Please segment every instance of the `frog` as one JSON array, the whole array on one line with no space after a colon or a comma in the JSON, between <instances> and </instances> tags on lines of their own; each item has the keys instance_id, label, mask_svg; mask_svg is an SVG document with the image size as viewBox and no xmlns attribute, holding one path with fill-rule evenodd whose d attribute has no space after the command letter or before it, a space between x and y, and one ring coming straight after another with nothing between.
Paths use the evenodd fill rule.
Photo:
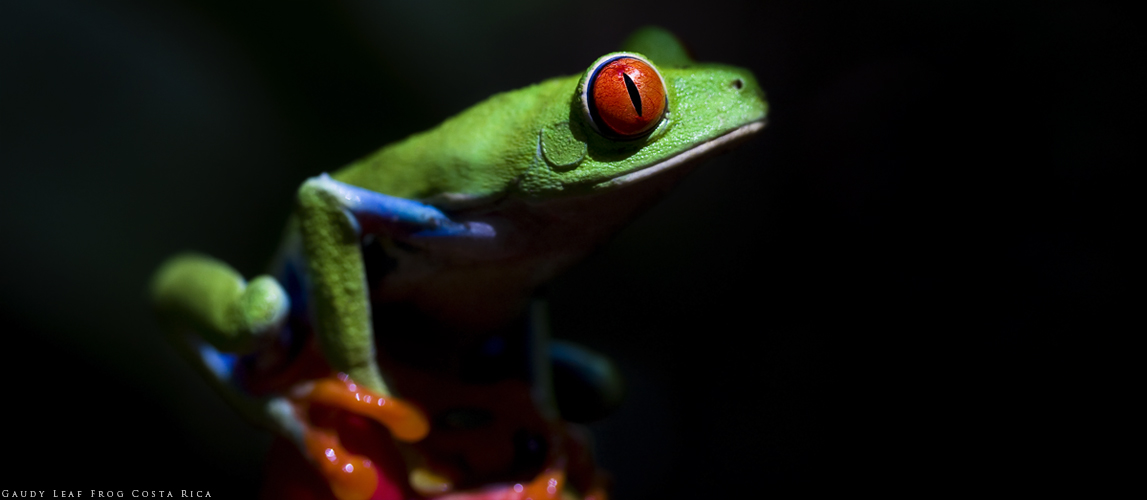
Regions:
<instances>
[{"instance_id":1,"label":"frog","mask_svg":"<svg viewBox=\"0 0 1147 500\"><path fill-rule=\"evenodd\" d=\"M619 405L625 391L618 369L607 358L577 344L550 338L540 287L590 254L656 201L707 158L741 144L765 128L768 105L752 71L723 64L696 62L678 39L666 29L645 26L628 37L619 50L599 57L583 72L496 94L432 128L391 144L336 171L309 178L298 188L296 207L267 273L248 280L221 260L195 252L177 254L161 264L151 280L150 295L159 321L174 345L235 409L276 436L269 453L264 498L493 500L606 499L610 477L596 466L585 422L604 416Z\"/></svg>"}]
</instances>

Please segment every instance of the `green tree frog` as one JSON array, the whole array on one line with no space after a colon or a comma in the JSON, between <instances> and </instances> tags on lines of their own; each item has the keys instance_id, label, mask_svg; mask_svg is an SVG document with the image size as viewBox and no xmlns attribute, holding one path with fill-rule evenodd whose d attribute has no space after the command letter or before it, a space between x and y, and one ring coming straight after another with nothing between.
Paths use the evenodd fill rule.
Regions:
<instances>
[{"instance_id":1,"label":"green tree frog","mask_svg":"<svg viewBox=\"0 0 1147 500\"><path fill-rule=\"evenodd\" d=\"M671 33L647 27L630 36L622 51L603 55L579 75L560 77L491 97L430 130L410 136L340 170L306 180L297 192L297 207L269 275L247 281L225 263L195 253L173 256L154 274L151 291L154 304L173 341L237 409L276 432L265 489L267 498L495 500L499 499L606 498L606 479L593 463L584 431L573 423L602 414L619 401L622 388L615 368L606 359L576 345L548 340L536 288L580 259L649 205L702 159L762 130L768 106L754 76L743 68L694 62ZM572 402L561 388L590 395Z\"/></svg>"}]
</instances>

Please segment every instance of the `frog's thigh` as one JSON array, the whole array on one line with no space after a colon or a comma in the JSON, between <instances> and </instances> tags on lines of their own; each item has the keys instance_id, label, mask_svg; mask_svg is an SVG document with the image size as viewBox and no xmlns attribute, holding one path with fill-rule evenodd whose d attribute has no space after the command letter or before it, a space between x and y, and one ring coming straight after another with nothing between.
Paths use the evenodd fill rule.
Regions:
<instances>
[{"instance_id":1,"label":"frog's thigh","mask_svg":"<svg viewBox=\"0 0 1147 500\"><path fill-rule=\"evenodd\" d=\"M163 320L175 328L191 327L211 345L223 351L240 352L251 348L257 338L277 332L289 310L289 298L276 280L268 276L260 276L247 283L239 273L223 262L198 254L181 254L167 260L156 273L152 281L152 299Z\"/></svg>"},{"instance_id":2,"label":"frog's thigh","mask_svg":"<svg viewBox=\"0 0 1147 500\"><path fill-rule=\"evenodd\" d=\"M620 405L624 395L624 384L619 371L608 357L571 342L552 340L549 347L555 398L563 418L569 421L583 423L594 421L609 415Z\"/></svg>"}]
</instances>

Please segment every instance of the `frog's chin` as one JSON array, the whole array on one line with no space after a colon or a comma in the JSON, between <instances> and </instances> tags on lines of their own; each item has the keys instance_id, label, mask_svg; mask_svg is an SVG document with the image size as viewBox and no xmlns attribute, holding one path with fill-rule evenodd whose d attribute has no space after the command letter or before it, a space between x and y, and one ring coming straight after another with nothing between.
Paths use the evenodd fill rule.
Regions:
<instances>
[{"instance_id":1,"label":"frog's chin","mask_svg":"<svg viewBox=\"0 0 1147 500\"><path fill-rule=\"evenodd\" d=\"M609 190L640 181L670 170L677 170L684 165L696 164L706 158L729 149L762 130L767 122L763 119L743 125L715 138L700 144L665 160L632 172L626 173L599 183L592 186L593 190Z\"/></svg>"}]
</instances>

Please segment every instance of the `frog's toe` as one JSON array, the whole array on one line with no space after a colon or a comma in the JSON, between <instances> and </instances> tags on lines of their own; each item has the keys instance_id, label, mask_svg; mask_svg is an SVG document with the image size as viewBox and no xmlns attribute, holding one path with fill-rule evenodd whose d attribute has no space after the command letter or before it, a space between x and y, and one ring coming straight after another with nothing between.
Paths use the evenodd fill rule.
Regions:
<instances>
[{"instance_id":1,"label":"frog's toe","mask_svg":"<svg viewBox=\"0 0 1147 500\"><path fill-rule=\"evenodd\" d=\"M292 442L325 482L334 498L338 500L367 500L374 497L379 484L379 475L369 457L351 452L346 449L337 431L316 426L310 419L305 409L296 407L289 401L279 396L268 401L266 412L279 431ZM313 490L316 496L329 497L311 484L301 477L306 475L306 470L298 470L287 480L296 483L293 489L300 487ZM282 462L274 462L276 467L282 467ZM293 499L298 492L293 492L289 497ZM282 498L281 494L272 497Z\"/></svg>"},{"instance_id":2,"label":"frog's toe","mask_svg":"<svg viewBox=\"0 0 1147 500\"><path fill-rule=\"evenodd\" d=\"M289 299L284 289L275 279L269 276L260 276L249 282L240 299L240 306L244 325L253 337L257 338L277 331L287 316L290 306Z\"/></svg>"},{"instance_id":3,"label":"frog's toe","mask_svg":"<svg viewBox=\"0 0 1147 500\"><path fill-rule=\"evenodd\" d=\"M375 421L389 429L392 435L400 441L415 442L425 437L429 431L429 423L422 411L405 401L375 392L354 382L344 374L340 374L338 378L325 378L298 386L291 395L294 400L310 403L317 403L351 412Z\"/></svg>"}]
</instances>

